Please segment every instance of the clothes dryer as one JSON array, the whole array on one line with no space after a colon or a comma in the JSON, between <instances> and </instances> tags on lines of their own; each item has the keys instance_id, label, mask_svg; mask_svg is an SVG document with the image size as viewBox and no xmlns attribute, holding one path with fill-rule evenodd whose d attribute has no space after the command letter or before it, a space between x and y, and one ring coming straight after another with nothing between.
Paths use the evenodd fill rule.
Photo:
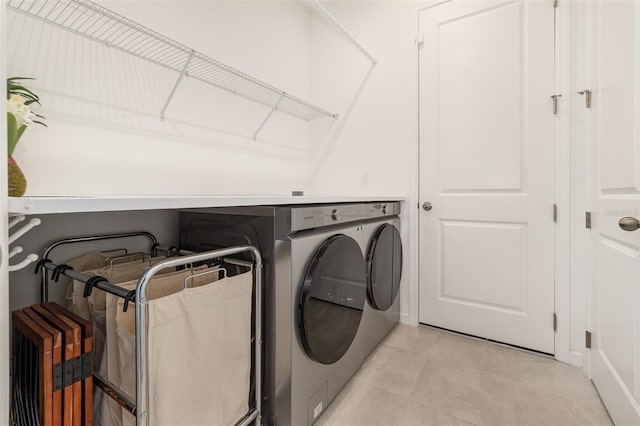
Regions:
<instances>
[{"instance_id":1,"label":"clothes dryer","mask_svg":"<svg viewBox=\"0 0 640 426\"><path fill-rule=\"evenodd\" d=\"M369 355L398 323L400 319L400 306L399 295L403 264L403 250L400 229L400 203L371 203L365 205L367 220L365 224L365 233L369 236L365 254L367 266L367 305L364 312L360 333L358 345L365 349L365 357Z\"/></svg>"}]
</instances>

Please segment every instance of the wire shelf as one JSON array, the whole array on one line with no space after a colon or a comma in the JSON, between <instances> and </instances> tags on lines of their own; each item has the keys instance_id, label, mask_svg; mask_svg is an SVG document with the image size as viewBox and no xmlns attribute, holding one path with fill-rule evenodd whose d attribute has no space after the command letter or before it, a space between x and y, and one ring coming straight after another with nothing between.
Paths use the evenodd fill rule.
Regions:
<instances>
[{"instance_id":1,"label":"wire shelf","mask_svg":"<svg viewBox=\"0 0 640 426\"><path fill-rule=\"evenodd\" d=\"M88 0L58 0L54 1L8 0L7 7L11 10L65 30L90 40L177 73L176 79L170 94L158 110L158 114L163 118L180 84L186 78L200 81L225 92L250 100L267 108L267 111L278 111L308 121L320 118L337 118L337 115L302 100L266 83L207 56ZM262 123L258 123L254 138L271 115L270 112Z\"/></svg>"}]
</instances>

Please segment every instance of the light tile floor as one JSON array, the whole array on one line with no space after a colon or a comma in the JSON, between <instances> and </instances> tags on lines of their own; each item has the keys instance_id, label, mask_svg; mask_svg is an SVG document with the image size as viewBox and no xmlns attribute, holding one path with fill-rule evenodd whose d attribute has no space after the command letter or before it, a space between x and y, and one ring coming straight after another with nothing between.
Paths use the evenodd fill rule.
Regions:
<instances>
[{"instance_id":1,"label":"light tile floor","mask_svg":"<svg viewBox=\"0 0 640 426\"><path fill-rule=\"evenodd\" d=\"M423 326L415 327L399 325L371 355L360 369L317 422L316 426L393 426L523 425L538 426L613 425L592 383L583 375L582 370L545 357L446 332Z\"/></svg>"}]
</instances>

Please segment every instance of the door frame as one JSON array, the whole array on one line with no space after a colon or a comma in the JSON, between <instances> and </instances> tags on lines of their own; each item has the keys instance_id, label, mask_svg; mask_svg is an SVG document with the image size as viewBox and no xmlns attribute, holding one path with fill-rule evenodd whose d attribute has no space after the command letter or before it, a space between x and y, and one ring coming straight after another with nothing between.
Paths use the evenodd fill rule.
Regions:
<instances>
[{"instance_id":1,"label":"door frame","mask_svg":"<svg viewBox=\"0 0 640 426\"><path fill-rule=\"evenodd\" d=\"M576 217L572 211L571 163L572 153L571 144L572 102L575 92L572 86L573 81L571 73L572 65L571 56L575 42L572 38L572 24L571 19L574 6L570 0L558 1L555 12L555 55L556 93L563 95L560 99L556 119L555 146L555 197L558 213L555 232L555 311L557 318L557 327L555 335L555 358L559 361L574 364L582 361L571 356L572 317L571 300L571 234L572 218Z\"/></svg>"},{"instance_id":2,"label":"door frame","mask_svg":"<svg viewBox=\"0 0 640 426\"><path fill-rule=\"evenodd\" d=\"M565 101L560 109L564 112L559 119L559 133L557 142L560 155L556 170L558 178L564 182L557 182L556 197L565 207L570 219L568 223L559 221L557 229L560 248L556 247L556 313L565 317L566 331L559 325L556 337L556 348L563 353L555 359L582 368L587 376L591 375L589 355L585 340L585 332L591 328L591 287L589 246L591 242L591 230L586 228L586 212L591 211L591 146L593 142L590 134L591 118L589 110L585 108L585 98L577 92L592 88L591 5L587 2L574 2L570 0L559 0L556 15L557 47L556 54L558 78Z\"/></svg>"},{"instance_id":3,"label":"door frame","mask_svg":"<svg viewBox=\"0 0 640 426\"><path fill-rule=\"evenodd\" d=\"M569 10L571 31L569 35L571 52L565 60L570 76L571 101L569 106L571 110L569 143L571 152L570 169L571 192L570 197L572 219L570 238L571 243L570 258L570 307L571 317L570 364L581 367L590 378L590 359L585 343L585 330L590 329L591 296L591 281L589 265L591 238L590 229L586 229L586 212L591 211L591 115L585 107L585 99L576 92L592 88L591 64L592 60L591 25L591 6L583 2L566 1Z\"/></svg>"},{"instance_id":4,"label":"door frame","mask_svg":"<svg viewBox=\"0 0 640 426\"><path fill-rule=\"evenodd\" d=\"M572 258L572 220L575 216L572 211L572 199L576 196L571 192L572 163L572 103L571 86L574 61L569 53L573 51L575 40L573 32L572 15L576 6L569 0L559 0L556 8L555 29L556 35L555 64L556 86L555 93L563 95L558 105L558 113L556 117L555 144L555 198L558 211L558 218L555 229L554 284L554 308L557 318L557 327L554 340L554 356L557 360L577 366L583 366L583 352L571 351L571 337L578 330L584 327L580 324L575 324L573 320L571 282ZM418 237L412 251L419 260L420 221L422 221L420 183L421 170L419 158L421 135L419 123L419 98L417 94L416 99L418 106L417 124L418 128L417 150L416 198L419 202L417 206L416 233ZM408 290L410 297L409 324L419 325L419 306L420 278L419 261L415 261L414 269L416 278ZM419 26L419 15L424 11L452 0L432 0L417 9L417 28L415 65L416 77L419 86L419 59L421 40L421 30Z\"/></svg>"},{"instance_id":5,"label":"door frame","mask_svg":"<svg viewBox=\"0 0 640 426\"><path fill-rule=\"evenodd\" d=\"M9 338L10 330L9 285L8 262L8 180L6 163L0 161L0 252L1 256L0 265L0 345L1 349L0 354L0 419L9 420L10 396L10 342ZM6 64L6 16L6 2L0 2L0 63ZM6 114L0 114L0 158L5 159L7 155L6 131ZM3 64L0 68L0 89L3 95L6 91L6 68Z\"/></svg>"}]
</instances>

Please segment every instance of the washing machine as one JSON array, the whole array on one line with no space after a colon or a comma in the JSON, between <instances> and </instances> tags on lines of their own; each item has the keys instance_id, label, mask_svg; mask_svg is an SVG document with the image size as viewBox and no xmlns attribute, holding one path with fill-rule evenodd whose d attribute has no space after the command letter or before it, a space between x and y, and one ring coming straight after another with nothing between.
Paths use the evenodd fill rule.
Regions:
<instances>
[{"instance_id":1,"label":"washing machine","mask_svg":"<svg viewBox=\"0 0 640 426\"><path fill-rule=\"evenodd\" d=\"M402 250L399 231L399 202L381 203L344 203L331 205L267 206L207 209L180 212L180 247L193 250L209 249L239 242L258 246L263 255L264 273L264 293L263 420L266 425L312 425L363 363L365 359L399 321L398 293L402 266Z\"/></svg>"},{"instance_id":2,"label":"washing machine","mask_svg":"<svg viewBox=\"0 0 640 426\"><path fill-rule=\"evenodd\" d=\"M370 353L399 321L398 294L402 260L402 252L399 230L399 203L362 203L303 207L291 207L279 210L281 228L276 228L276 280L282 293L278 295L277 328L289 332L279 334L276 357L277 363L276 378L283 391L276 395L276 424L289 425L312 425L355 373Z\"/></svg>"}]
</instances>

